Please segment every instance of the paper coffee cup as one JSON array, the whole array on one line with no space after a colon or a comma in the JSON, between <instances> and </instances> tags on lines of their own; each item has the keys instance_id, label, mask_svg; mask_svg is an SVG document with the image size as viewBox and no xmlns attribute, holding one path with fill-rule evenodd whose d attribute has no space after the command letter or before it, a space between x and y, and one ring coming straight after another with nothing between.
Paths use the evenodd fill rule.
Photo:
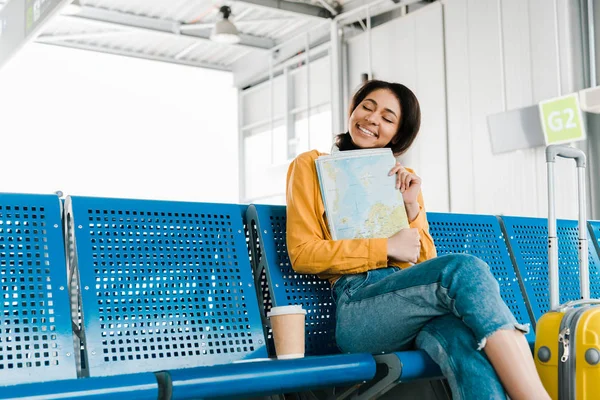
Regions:
<instances>
[{"instance_id":1,"label":"paper coffee cup","mask_svg":"<svg viewBox=\"0 0 600 400\"><path fill-rule=\"evenodd\" d=\"M293 305L289 306L272 307L270 312L266 315L270 319L277 357L279 359L285 359L300 358L304 356L305 350L305 319L306 311L300 305Z\"/></svg>"}]
</instances>

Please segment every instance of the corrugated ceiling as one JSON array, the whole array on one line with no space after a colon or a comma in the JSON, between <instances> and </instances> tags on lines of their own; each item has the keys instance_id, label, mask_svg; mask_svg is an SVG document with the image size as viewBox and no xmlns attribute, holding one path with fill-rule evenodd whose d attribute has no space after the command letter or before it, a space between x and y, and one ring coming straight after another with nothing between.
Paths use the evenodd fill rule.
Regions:
<instances>
[{"instance_id":1,"label":"corrugated ceiling","mask_svg":"<svg viewBox=\"0 0 600 400\"><path fill-rule=\"evenodd\" d=\"M225 70L229 70L235 61L252 51L262 52L297 35L309 32L326 23L327 9L312 4L271 0L254 0L229 2L200 0L81 0L64 8L61 14L48 23L37 39L38 42L183 64ZM213 24L220 18L219 9L222 5L229 5L232 11L231 21L235 24L242 35L242 41L238 44L224 44L212 42L209 38ZM280 3L288 3L288 7L274 8ZM321 16L313 15L316 11L322 12ZM294 11L293 7L300 7L300 12ZM8 1L0 0L0 6Z\"/></svg>"}]
</instances>

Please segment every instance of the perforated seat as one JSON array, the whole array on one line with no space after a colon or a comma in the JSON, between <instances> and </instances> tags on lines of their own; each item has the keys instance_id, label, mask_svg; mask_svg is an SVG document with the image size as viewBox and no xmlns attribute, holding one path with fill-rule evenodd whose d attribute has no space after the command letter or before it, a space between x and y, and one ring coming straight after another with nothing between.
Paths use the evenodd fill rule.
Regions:
<instances>
[{"instance_id":1,"label":"perforated seat","mask_svg":"<svg viewBox=\"0 0 600 400\"><path fill-rule=\"evenodd\" d=\"M66 203L74 253L72 257L82 290L81 304L88 369L91 376L119 375L129 372L162 371L170 378L163 382L167 388L174 387L174 398L181 396L202 397L207 386L226 397L254 392L259 385L261 393L279 393L282 387L296 391L309 388L318 380L320 386L351 384L372 378L377 370L372 355L356 355L353 363L341 363L336 359L313 361L309 358L293 363L276 360L265 360L268 356L254 287L242 217L245 208L231 204L194 203L79 197L69 197ZM344 372L340 374L314 374L325 367ZM239 381L246 385L248 377L254 377L250 386L241 388Z\"/></svg>"},{"instance_id":2,"label":"perforated seat","mask_svg":"<svg viewBox=\"0 0 600 400\"><path fill-rule=\"evenodd\" d=\"M314 276L298 274L293 271L288 256L285 239L286 206L251 205L247 213L247 221L251 234L251 247L254 251L254 260L255 276L260 277L263 290L263 316L271 305L277 306L295 304L300 304L308 310L306 341L308 354L325 354L337 351L335 344L335 308L330 294L329 283ZM495 216L428 213L430 228L439 255L454 253L475 255L487 262L500 285L502 297L520 323L531 323L524 299L499 222ZM400 380L440 377L441 373L436 364L422 351L392 353L404 367L399 376ZM534 343L534 334L532 329L527 337L529 343ZM388 356L385 360L378 358L392 366L393 362Z\"/></svg>"},{"instance_id":3,"label":"perforated seat","mask_svg":"<svg viewBox=\"0 0 600 400\"><path fill-rule=\"evenodd\" d=\"M264 317L271 306L300 305L307 310L306 329L306 354L315 356L339 353L335 340L335 306L331 294L329 282L314 275L299 274L292 270L286 246L286 206L258 205L250 205L247 214L247 224L250 229L250 241L253 252L253 267L263 290L263 301L262 308ZM401 380L410 380L424 378L441 377L441 372L438 367L424 351L414 351L393 353L395 360L389 360L389 357L375 357L395 370L391 372L394 380L400 379L403 373L408 374ZM390 379L389 373L377 385ZM314 357L315 362L323 357Z\"/></svg>"},{"instance_id":4,"label":"perforated seat","mask_svg":"<svg viewBox=\"0 0 600 400\"><path fill-rule=\"evenodd\" d=\"M75 255L82 291L83 321L90 377L229 363L247 359L267 357L250 268L240 207L236 205L77 197L69 197L67 201L68 218L74 237Z\"/></svg>"},{"instance_id":5,"label":"perforated seat","mask_svg":"<svg viewBox=\"0 0 600 400\"><path fill-rule=\"evenodd\" d=\"M539 218L511 217L502 217L510 246L520 273L531 310L536 321L549 309L549 302L547 232L547 219ZM580 298L578 247L578 222L573 220L558 220L557 225L559 252L559 272L560 302L562 303ZM598 256L594 245L590 243L589 250L589 267L591 290L591 297L596 298L600 295L600 276Z\"/></svg>"},{"instance_id":6,"label":"perforated seat","mask_svg":"<svg viewBox=\"0 0 600 400\"><path fill-rule=\"evenodd\" d=\"M0 279L2 298L2 313L0 317L0 386L76 378L76 369L72 333L67 276L62 229L60 201L56 195L0 194Z\"/></svg>"},{"instance_id":7,"label":"perforated seat","mask_svg":"<svg viewBox=\"0 0 600 400\"><path fill-rule=\"evenodd\" d=\"M306 331L305 342L307 355L317 355L338 354L339 350L335 344L335 307L331 295L329 282L310 274L298 274L292 269L286 246L286 213L285 206L251 205L248 210L247 219L250 230L250 238L251 246L255 251L254 260L255 276L260 277L263 295L262 314L266 315L272 306L301 305L307 311L306 318Z\"/></svg>"},{"instance_id":8,"label":"perforated seat","mask_svg":"<svg viewBox=\"0 0 600 400\"><path fill-rule=\"evenodd\" d=\"M588 221L588 225L590 236L590 241L589 245L593 247L594 245L597 255L600 250L600 221Z\"/></svg>"},{"instance_id":9,"label":"perforated seat","mask_svg":"<svg viewBox=\"0 0 600 400\"><path fill-rule=\"evenodd\" d=\"M438 256L449 254L467 254L475 256L483 260L490 266L490 270L499 283L501 296L519 323L524 324L531 324L531 319L527 309L523 292L520 286L517 274L511 260L506 241L497 217L488 215L451 214L445 213L428 213L427 217L430 225L430 231L436 246ZM535 335L532 328L527 335L527 339L530 344L535 342Z\"/></svg>"}]
</instances>

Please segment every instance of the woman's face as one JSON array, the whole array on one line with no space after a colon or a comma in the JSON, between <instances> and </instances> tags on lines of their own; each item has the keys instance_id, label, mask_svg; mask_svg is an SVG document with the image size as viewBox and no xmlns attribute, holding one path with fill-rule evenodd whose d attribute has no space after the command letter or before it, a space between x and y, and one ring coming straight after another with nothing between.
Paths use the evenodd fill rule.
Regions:
<instances>
[{"instance_id":1,"label":"woman's face","mask_svg":"<svg viewBox=\"0 0 600 400\"><path fill-rule=\"evenodd\" d=\"M399 127L400 121L400 105L398 100L392 92L386 89L377 89L368 94L362 102L360 102L350 116L349 121L349 133L355 145L361 148L382 148L389 144L395 135Z\"/></svg>"}]
</instances>

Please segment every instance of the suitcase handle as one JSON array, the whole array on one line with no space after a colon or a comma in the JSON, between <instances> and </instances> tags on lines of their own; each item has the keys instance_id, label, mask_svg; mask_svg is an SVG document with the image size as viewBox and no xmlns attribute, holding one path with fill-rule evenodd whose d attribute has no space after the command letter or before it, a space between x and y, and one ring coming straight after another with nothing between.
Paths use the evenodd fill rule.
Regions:
<instances>
[{"instance_id":1,"label":"suitcase handle","mask_svg":"<svg viewBox=\"0 0 600 400\"><path fill-rule=\"evenodd\" d=\"M578 185L578 208L579 216L578 220L579 236L580 287L581 299L586 300L590 298L587 229L585 183L586 156L582 150L572 147L561 145L551 145L546 148L546 157L548 176L548 257L549 273L550 295L550 309L556 309L559 305L559 285L558 262L558 249L555 207L554 176L554 167L556 157L574 159L577 165Z\"/></svg>"},{"instance_id":2,"label":"suitcase handle","mask_svg":"<svg viewBox=\"0 0 600 400\"><path fill-rule=\"evenodd\" d=\"M564 311L568 309L583 305L596 304L600 304L600 299L587 299L585 300L576 300L570 301L557 307L557 311Z\"/></svg>"},{"instance_id":3,"label":"suitcase handle","mask_svg":"<svg viewBox=\"0 0 600 400\"><path fill-rule=\"evenodd\" d=\"M577 166L578 167L586 168L586 158L585 153L581 150L573 147L560 145L551 145L546 148L546 162L555 162L555 158L558 156L564 158L575 159Z\"/></svg>"}]
</instances>

